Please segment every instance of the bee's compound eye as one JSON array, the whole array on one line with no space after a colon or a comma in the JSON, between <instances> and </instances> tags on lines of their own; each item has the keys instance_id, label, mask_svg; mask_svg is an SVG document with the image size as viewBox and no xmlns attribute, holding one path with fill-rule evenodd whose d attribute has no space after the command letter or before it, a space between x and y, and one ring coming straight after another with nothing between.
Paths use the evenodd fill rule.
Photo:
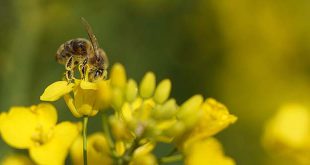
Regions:
<instances>
[{"instance_id":1,"label":"bee's compound eye","mask_svg":"<svg viewBox=\"0 0 310 165\"><path fill-rule=\"evenodd\" d=\"M96 79L102 76L103 71L101 69L96 71L94 76Z\"/></svg>"}]
</instances>

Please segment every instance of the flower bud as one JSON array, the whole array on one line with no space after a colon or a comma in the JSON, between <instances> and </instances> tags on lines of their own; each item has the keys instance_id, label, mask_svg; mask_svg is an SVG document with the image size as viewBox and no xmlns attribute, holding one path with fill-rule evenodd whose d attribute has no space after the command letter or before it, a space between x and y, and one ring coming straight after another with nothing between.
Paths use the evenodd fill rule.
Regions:
<instances>
[{"instance_id":1,"label":"flower bud","mask_svg":"<svg viewBox=\"0 0 310 165\"><path fill-rule=\"evenodd\" d=\"M177 137L181 135L185 130L185 126L183 122L179 121L177 122L170 128L166 131L165 130L165 134L171 137Z\"/></svg>"},{"instance_id":2,"label":"flower bud","mask_svg":"<svg viewBox=\"0 0 310 165\"><path fill-rule=\"evenodd\" d=\"M169 79L164 79L166 80L161 81L157 87L155 91L154 98L154 99L157 103L161 104L167 100L170 94L171 88L171 83Z\"/></svg>"},{"instance_id":3,"label":"flower bud","mask_svg":"<svg viewBox=\"0 0 310 165\"><path fill-rule=\"evenodd\" d=\"M121 108L124 101L123 94L122 90L118 88L116 88L112 90L112 97L113 95L112 102L112 107L113 105L115 109L119 109Z\"/></svg>"},{"instance_id":4,"label":"flower bud","mask_svg":"<svg viewBox=\"0 0 310 165\"><path fill-rule=\"evenodd\" d=\"M127 84L126 87L126 100L129 102L135 101L134 100L137 96L138 89L137 87L137 83L132 79L130 79Z\"/></svg>"},{"instance_id":5,"label":"flower bud","mask_svg":"<svg viewBox=\"0 0 310 165\"><path fill-rule=\"evenodd\" d=\"M193 96L183 103L180 108L179 113L177 115L180 119L189 118L187 117L193 114L191 113L196 113L200 107L203 101L203 97L200 95L195 95Z\"/></svg>"},{"instance_id":6,"label":"flower bud","mask_svg":"<svg viewBox=\"0 0 310 165\"><path fill-rule=\"evenodd\" d=\"M99 110L106 108L110 105L112 97L112 94L111 89L108 83L108 81L102 81L98 82L98 93L97 91L99 101L98 101L100 104L100 108Z\"/></svg>"},{"instance_id":7,"label":"flower bud","mask_svg":"<svg viewBox=\"0 0 310 165\"><path fill-rule=\"evenodd\" d=\"M146 73L142 80L140 84L140 96L144 98L148 98L152 96L154 92L156 84L156 80L155 76L153 72L149 72L147 73Z\"/></svg>"},{"instance_id":8,"label":"flower bud","mask_svg":"<svg viewBox=\"0 0 310 165\"><path fill-rule=\"evenodd\" d=\"M126 73L124 68L122 64L116 63L118 64L113 65L111 72L111 85L114 87L122 88L123 89L125 87L126 83Z\"/></svg>"},{"instance_id":9,"label":"flower bud","mask_svg":"<svg viewBox=\"0 0 310 165\"><path fill-rule=\"evenodd\" d=\"M175 100L173 99L171 99L169 100L162 105L158 105L154 111L153 114L156 119L160 120L164 120L171 119L175 114L178 106L177 105Z\"/></svg>"}]
</instances>

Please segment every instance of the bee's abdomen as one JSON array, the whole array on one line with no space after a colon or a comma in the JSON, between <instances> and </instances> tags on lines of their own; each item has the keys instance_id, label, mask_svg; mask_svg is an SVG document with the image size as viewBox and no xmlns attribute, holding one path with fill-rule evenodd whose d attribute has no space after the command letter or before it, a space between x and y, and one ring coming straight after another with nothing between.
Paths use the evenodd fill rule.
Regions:
<instances>
[{"instance_id":1,"label":"bee's abdomen","mask_svg":"<svg viewBox=\"0 0 310 165\"><path fill-rule=\"evenodd\" d=\"M56 61L61 64L65 64L69 57L73 56L75 60L79 61L84 59L87 57L92 55L93 53L93 49L91 45L90 41L87 40L82 38L79 38L71 40L65 42L65 43L60 46L56 54Z\"/></svg>"},{"instance_id":2,"label":"bee's abdomen","mask_svg":"<svg viewBox=\"0 0 310 165\"><path fill-rule=\"evenodd\" d=\"M72 57L72 54L70 52L65 49L66 43L64 44L62 44L59 48L56 53L56 56L55 57L57 62L61 64L65 64L67 60L71 55Z\"/></svg>"}]
</instances>

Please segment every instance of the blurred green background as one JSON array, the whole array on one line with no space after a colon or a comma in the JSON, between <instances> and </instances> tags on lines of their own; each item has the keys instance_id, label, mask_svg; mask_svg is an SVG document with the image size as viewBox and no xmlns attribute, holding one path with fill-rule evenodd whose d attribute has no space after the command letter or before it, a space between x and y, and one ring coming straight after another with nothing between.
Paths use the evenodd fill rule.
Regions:
<instances>
[{"instance_id":1,"label":"blurred green background","mask_svg":"<svg viewBox=\"0 0 310 165\"><path fill-rule=\"evenodd\" d=\"M230 112L239 117L238 122L217 135L224 147L226 154L234 158L239 165L259 165L266 164L269 158L262 149L260 141L264 122L275 112L280 105L287 102L297 102L309 106L310 98L310 1L304 0L259 0L238 0L234 1L220 0L195 0L191 1L179 0L91 0L87 1L77 0L62 1L58 0L0 0L0 7L0 107L1 111L7 111L11 105L28 105L40 103L39 97L46 86L61 78L64 70L64 66L57 64L54 58L55 52L61 44L70 39L88 36L80 22L80 17L84 17L90 22L102 48L106 51L112 64L118 62L124 64L130 77L140 80L146 71L151 70L155 72L158 80L169 77L173 83L172 95L180 103L192 95L200 92L206 97L213 97L222 102L229 108ZM56 103L59 110L60 120L74 120L64 105L63 99ZM92 131L101 129L100 118L96 117L90 124ZM11 151L8 146L0 142L0 157Z\"/></svg>"}]
</instances>

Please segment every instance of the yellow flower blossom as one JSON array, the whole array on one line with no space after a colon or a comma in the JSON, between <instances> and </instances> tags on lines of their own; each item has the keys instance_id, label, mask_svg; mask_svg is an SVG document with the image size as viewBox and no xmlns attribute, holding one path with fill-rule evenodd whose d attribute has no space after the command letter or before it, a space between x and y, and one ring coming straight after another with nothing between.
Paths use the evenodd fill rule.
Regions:
<instances>
[{"instance_id":1,"label":"yellow flower blossom","mask_svg":"<svg viewBox=\"0 0 310 165\"><path fill-rule=\"evenodd\" d=\"M305 107L301 105L295 104L288 104L279 109L275 116L269 120L266 124L264 134L262 140L264 148L276 155L282 156L291 159L293 159L302 164L310 164L310 111Z\"/></svg>"},{"instance_id":2,"label":"yellow flower blossom","mask_svg":"<svg viewBox=\"0 0 310 165\"><path fill-rule=\"evenodd\" d=\"M87 140L87 146L88 152L87 156L88 164L93 165L97 165L102 164L107 165L111 165L113 164L112 159L110 156L110 151L105 137L104 134L98 132L89 136ZM76 139L71 148L70 151L71 158L74 165L83 165L83 142L82 137L80 137Z\"/></svg>"},{"instance_id":3,"label":"yellow flower blossom","mask_svg":"<svg viewBox=\"0 0 310 165\"><path fill-rule=\"evenodd\" d=\"M237 120L236 116L230 114L226 107L222 104L216 101L215 99L209 98L210 99L206 99L206 101L201 104L201 100L196 103L195 105L193 101L192 100L193 103L186 105L188 109L192 109L190 108L198 110L195 114L199 115L196 123L187 131L184 134L180 139L176 139L181 141L177 141L183 146L181 147L186 147L186 145L190 145L194 142L198 140L213 136L225 128L229 125L233 123ZM182 105L181 110L183 106L184 108L184 105Z\"/></svg>"},{"instance_id":4,"label":"yellow flower blossom","mask_svg":"<svg viewBox=\"0 0 310 165\"><path fill-rule=\"evenodd\" d=\"M187 146L185 154L185 165L235 165L235 163L233 159L224 155L222 147L219 141L214 138L206 138L208 139L204 139L197 141L190 146Z\"/></svg>"},{"instance_id":5,"label":"yellow flower blossom","mask_svg":"<svg viewBox=\"0 0 310 165\"><path fill-rule=\"evenodd\" d=\"M105 107L109 104L110 96L110 92L108 84L107 86L108 81L88 82L89 81L75 79L74 83L69 83L69 85L67 81L59 81L55 82L47 87L43 93L40 98L43 101L55 101L62 97L63 97L69 109L75 117L92 116L96 115L101 108ZM73 97L71 96L71 92L73 93Z\"/></svg>"},{"instance_id":6,"label":"yellow flower blossom","mask_svg":"<svg viewBox=\"0 0 310 165\"><path fill-rule=\"evenodd\" d=\"M9 111L4 117L1 128L2 137L5 142L11 146L15 148L22 149L28 149L31 157L37 164L52 165L62 165L64 162L68 152L70 146L73 141L80 132L80 125L67 122L63 122L56 125L57 119L57 115L56 110L51 104L44 103L37 105L29 107L12 107Z\"/></svg>"},{"instance_id":7,"label":"yellow flower blossom","mask_svg":"<svg viewBox=\"0 0 310 165\"><path fill-rule=\"evenodd\" d=\"M33 162L27 157L23 155L9 155L5 157L0 163L2 165L35 165L35 163Z\"/></svg>"}]
</instances>

